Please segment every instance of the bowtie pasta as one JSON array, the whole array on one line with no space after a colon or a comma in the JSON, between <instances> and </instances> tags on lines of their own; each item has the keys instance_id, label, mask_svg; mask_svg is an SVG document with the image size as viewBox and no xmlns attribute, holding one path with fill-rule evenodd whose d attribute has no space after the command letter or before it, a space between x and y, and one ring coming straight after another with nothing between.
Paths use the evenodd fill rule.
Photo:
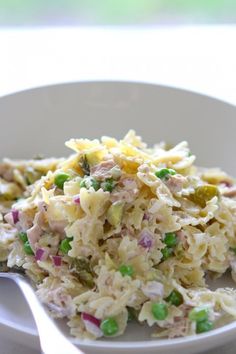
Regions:
<instances>
[{"instance_id":1,"label":"bowtie pasta","mask_svg":"<svg viewBox=\"0 0 236 354\"><path fill-rule=\"evenodd\" d=\"M149 149L134 131L130 131L121 141L104 136L101 140L71 139L65 145L75 152L67 159L35 159L24 161L3 160L0 166L0 266L3 271L15 270L26 273L37 287L37 294L53 316L59 318L67 317L72 336L94 339L121 335L133 321L143 322L152 327L154 337L176 337L205 332L236 319L236 290L229 288L219 288L213 291L208 286L208 278L218 278L229 271L236 282L236 185L234 179L219 169L198 168L194 164L195 158L185 141L173 147L161 143Z\"/></svg>"}]
</instances>

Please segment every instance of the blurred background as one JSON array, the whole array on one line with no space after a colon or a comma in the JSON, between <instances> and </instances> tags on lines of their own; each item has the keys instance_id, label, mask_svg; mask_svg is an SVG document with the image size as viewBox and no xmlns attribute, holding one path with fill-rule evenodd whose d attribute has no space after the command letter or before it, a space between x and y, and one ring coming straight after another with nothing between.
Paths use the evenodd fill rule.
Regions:
<instances>
[{"instance_id":1,"label":"blurred background","mask_svg":"<svg viewBox=\"0 0 236 354\"><path fill-rule=\"evenodd\" d=\"M190 24L217 24L215 23L227 24L236 22L236 0L0 0L0 26L47 26L102 25L152 25L163 24L167 25Z\"/></svg>"},{"instance_id":2,"label":"blurred background","mask_svg":"<svg viewBox=\"0 0 236 354\"><path fill-rule=\"evenodd\" d=\"M0 0L0 96L34 87L72 81L111 80L140 81L183 88L216 97L236 104L236 73L235 69L236 55L235 39L236 35L236 0Z\"/></svg>"}]
</instances>

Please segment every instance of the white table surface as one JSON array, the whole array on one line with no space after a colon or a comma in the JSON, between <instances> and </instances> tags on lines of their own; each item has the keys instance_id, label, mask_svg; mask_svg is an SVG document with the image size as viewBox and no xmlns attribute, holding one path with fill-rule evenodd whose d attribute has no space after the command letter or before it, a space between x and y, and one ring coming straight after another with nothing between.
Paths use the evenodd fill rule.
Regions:
<instances>
[{"instance_id":1,"label":"white table surface","mask_svg":"<svg viewBox=\"0 0 236 354\"><path fill-rule=\"evenodd\" d=\"M14 29L0 29L0 44L1 48L0 61L0 96L21 90L54 83L84 80L127 80L149 82L179 87L192 90L222 99L236 105L236 26L230 26L190 27L163 27L141 28L74 28ZM40 353L0 337L0 354L36 354ZM236 342L225 347L210 351L207 354L235 354Z\"/></svg>"}]
</instances>

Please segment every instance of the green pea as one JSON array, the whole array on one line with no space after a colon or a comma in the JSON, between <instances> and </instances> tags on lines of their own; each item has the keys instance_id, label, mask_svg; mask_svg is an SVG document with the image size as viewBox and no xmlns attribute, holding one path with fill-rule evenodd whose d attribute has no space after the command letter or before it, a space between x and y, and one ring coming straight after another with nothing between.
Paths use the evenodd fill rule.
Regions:
<instances>
[{"instance_id":1,"label":"green pea","mask_svg":"<svg viewBox=\"0 0 236 354\"><path fill-rule=\"evenodd\" d=\"M166 304L164 303L153 303L152 306L151 310L153 315L155 319L160 320L165 320L168 315L168 309Z\"/></svg>"},{"instance_id":2,"label":"green pea","mask_svg":"<svg viewBox=\"0 0 236 354\"><path fill-rule=\"evenodd\" d=\"M115 183L113 179L111 177L110 179L106 179L106 180L103 184L103 190L105 191L112 192L113 188L114 190L115 184Z\"/></svg>"},{"instance_id":3,"label":"green pea","mask_svg":"<svg viewBox=\"0 0 236 354\"><path fill-rule=\"evenodd\" d=\"M196 329L196 333L203 333L209 331L213 329L213 323L211 321L205 320L206 321L197 322Z\"/></svg>"},{"instance_id":4,"label":"green pea","mask_svg":"<svg viewBox=\"0 0 236 354\"><path fill-rule=\"evenodd\" d=\"M115 335L118 331L119 329L117 321L114 318L110 317L102 321L100 327L102 331L105 336L111 336Z\"/></svg>"},{"instance_id":5,"label":"green pea","mask_svg":"<svg viewBox=\"0 0 236 354\"><path fill-rule=\"evenodd\" d=\"M55 177L54 182L57 187L61 189L63 189L64 183L70 179L70 175L66 173L62 172L60 173L58 173Z\"/></svg>"},{"instance_id":6,"label":"green pea","mask_svg":"<svg viewBox=\"0 0 236 354\"><path fill-rule=\"evenodd\" d=\"M96 191L100 188L100 184L97 180L93 179L91 184L95 191Z\"/></svg>"},{"instance_id":7,"label":"green pea","mask_svg":"<svg viewBox=\"0 0 236 354\"><path fill-rule=\"evenodd\" d=\"M69 254L67 253L71 250L71 246L70 243L73 239L73 237L68 237L70 238L65 238L65 239L61 241L59 248L62 253L65 254Z\"/></svg>"},{"instance_id":8,"label":"green pea","mask_svg":"<svg viewBox=\"0 0 236 354\"><path fill-rule=\"evenodd\" d=\"M80 188L87 188L86 185L86 178L85 178L81 180L80 184Z\"/></svg>"},{"instance_id":9,"label":"green pea","mask_svg":"<svg viewBox=\"0 0 236 354\"><path fill-rule=\"evenodd\" d=\"M124 264L120 266L119 269L119 270L122 275L123 276L127 276L125 275L132 276L134 272L133 267L129 265L124 265Z\"/></svg>"},{"instance_id":10,"label":"green pea","mask_svg":"<svg viewBox=\"0 0 236 354\"><path fill-rule=\"evenodd\" d=\"M28 241L27 233L25 232L20 232L18 236L19 236L20 240L25 243L26 242Z\"/></svg>"},{"instance_id":11,"label":"green pea","mask_svg":"<svg viewBox=\"0 0 236 354\"><path fill-rule=\"evenodd\" d=\"M93 178L89 176L85 177L84 178L80 183L80 188L85 188L90 189L88 188L93 187L96 192L100 187L100 183L96 180Z\"/></svg>"},{"instance_id":12,"label":"green pea","mask_svg":"<svg viewBox=\"0 0 236 354\"><path fill-rule=\"evenodd\" d=\"M177 238L175 233L171 232L165 234L164 243L169 247L174 247L177 243Z\"/></svg>"},{"instance_id":13,"label":"green pea","mask_svg":"<svg viewBox=\"0 0 236 354\"><path fill-rule=\"evenodd\" d=\"M165 300L173 305L178 306L182 304L183 302L183 298L181 294L176 290L174 289Z\"/></svg>"},{"instance_id":14,"label":"green pea","mask_svg":"<svg viewBox=\"0 0 236 354\"><path fill-rule=\"evenodd\" d=\"M162 258L163 261L167 260L173 253L173 249L166 246L165 248L161 249L162 255L163 255Z\"/></svg>"},{"instance_id":15,"label":"green pea","mask_svg":"<svg viewBox=\"0 0 236 354\"><path fill-rule=\"evenodd\" d=\"M191 321L194 321L199 322L208 320L208 309L204 307L196 307L190 311L188 316Z\"/></svg>"},{"instance_id":16,"label":"green pea","mask_svg":"<svg viewBox=\"0 0 236 354\"><path fill-rule=\"evenodd\" d=\"M29 241L26 241L24 244L24 250L27 255L34 255L34 253L30 245Z\"/></svg>"},{"instance_id":17,"label":"green pea","mask_svg":"<svg viewBox=\"0 0 236 354\"><path fill-rule=\"evenodd\" d=\"M156 177L161 178L159 179L164 179L168 178L169 175L175 175L176 173L176 171L172 169L164 168L155 172Z\"/></svg>"}]
</instances>

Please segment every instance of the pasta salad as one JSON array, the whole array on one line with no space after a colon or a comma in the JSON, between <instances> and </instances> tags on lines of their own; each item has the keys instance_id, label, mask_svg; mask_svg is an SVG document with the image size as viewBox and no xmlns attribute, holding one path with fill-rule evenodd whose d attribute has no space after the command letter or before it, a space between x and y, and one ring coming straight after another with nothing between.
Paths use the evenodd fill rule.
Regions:
<instances>
[{"instance_id":1,"label":"pasta salad","mask_svg":"<svg viewBox=\"0 0 236 354\"><path fill-rule=\"evenodd\" d=\"M133 320L153 328L152 336L172 338L205 332L236 319L236 290L232 288L219 288L213 291L208 287L208 278L217 278L231 271L232 279L236 282L236 185L234 179L219 169L201 168L194 165L195 157L190 151L186 141L172 147L162 142L150 149L134 131L130 131L121 141L103 135L102 140L72 139L66 142L66 146L73 150L73 154L67 158L34 159L18 161L4 159L0 166L0 266L3 271L15 270L27 274L35 285L39 299L45 304L52 315L57 318L66 318L72 335L81 338L95 339L122 335Z\"/></svg>"}]
</instances>

